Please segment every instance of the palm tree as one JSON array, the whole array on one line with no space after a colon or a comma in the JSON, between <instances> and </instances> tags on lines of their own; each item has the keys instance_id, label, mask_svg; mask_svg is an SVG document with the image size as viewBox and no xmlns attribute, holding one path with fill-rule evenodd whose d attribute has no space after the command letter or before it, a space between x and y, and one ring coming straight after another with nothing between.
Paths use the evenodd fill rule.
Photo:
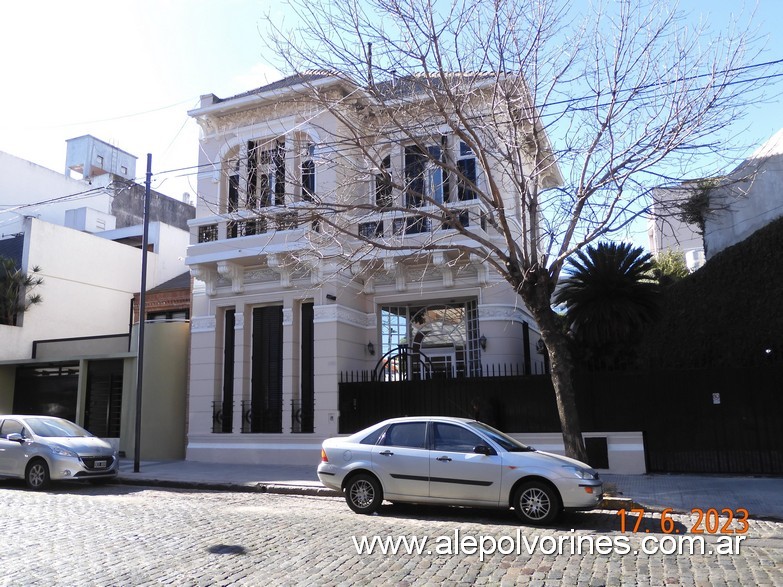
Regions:
<instances>
[{"instance_id":1,"label":"palm tree","mask_svg":"<svg viewBox=\"0 0 783 587\"><path fill-rule=\"evenodd\" d=\"M583 357L591 363L606 367L619 367L629 359L645 324L654 320L658 314L658 285L651 275L654 265L650 254L644 252L641 247L633 248L627 243L600 243L576 252L576 257L569 258L568 275L553 298L556 303L565 305L567 326Z\"/></svg>"},{"instance_id":2,"label":"palm tree","mask_svg":"<svg viewBox=\"0 0 783 587\"><path fill-rule=\"evenodd\" d=\"M37 266L32 269L32 273L26 274L19 268L14 260L0 255L0 324L15 326L18 314L26 310L32 305L42 303L42 297L38 294L31 294L30 290L42 284L44 279L35 275L41 270Z\"/></svg>"}]
</instances>

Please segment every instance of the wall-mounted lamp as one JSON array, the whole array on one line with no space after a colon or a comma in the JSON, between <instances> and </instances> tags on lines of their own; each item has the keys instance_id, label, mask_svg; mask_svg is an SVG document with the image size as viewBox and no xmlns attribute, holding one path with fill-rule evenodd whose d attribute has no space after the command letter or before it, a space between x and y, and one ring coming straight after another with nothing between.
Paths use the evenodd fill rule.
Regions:
<instances>
[{"instance_id":1,"label":"wall-mounted lamp","mask_svg":"<svg viewBox=\"0 0 783 587\"><path fill-rule=\"evenodd\" d=\"M369 353L369 354L374 356L375 352L375 348L373 343L370 340L367 345L367 349Z\"/></svg>"},{"instance_id":2,"label":"wall-mounted lamp","mask_svg":"<svg viewBox=\"0 0 783 587\"><path fill-rule=\"evenodd\" d=\"M479 343L480 347L482 350L486 350L487 340L486 336L482 334L479 339Z\"/></svg>"}]
</instances>

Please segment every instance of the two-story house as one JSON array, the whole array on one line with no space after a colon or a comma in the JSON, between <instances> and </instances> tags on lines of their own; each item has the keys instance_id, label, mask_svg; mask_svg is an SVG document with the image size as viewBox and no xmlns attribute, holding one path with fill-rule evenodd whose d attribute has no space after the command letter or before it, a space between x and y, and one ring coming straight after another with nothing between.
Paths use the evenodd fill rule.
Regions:
<instances>
[{"instance_id":1,"label":"two-story house","mask_svg":"<svg viewBox=\"0 0 783 587\"><path fill-rule=\"evenodd\" d=\"M321 440L338 432L338 386L342 373L365 370L388 380L421 375L420 369L446 376L472 375L493 364L516 364L524 374L545 372L537 328L516 292L479 257L459 250L467 237L426 212L432 208L457 219L464 228L488 240L499 238L473 188L486 180L476 154L447 127L419 140L378 141L371 161L344 138L354 136L363 116L374 116L381 107L357 87L324 71L293 76L230 98L203 95L199 107L189 112L201 126L197 214L191 225L191 241L186 261L194 275L187 459L232 462L312 463L317 459ZM329 92L351 98L333 108L321 108L311 92ZM443 166L431 164L433 158L448 158L460 175L446 173ZM431 252L421 249L424 241L445 245ZM520 209L509 185L508 209ZM349 128L342 115L360 121Z\"/></svg>"}]
</instances>

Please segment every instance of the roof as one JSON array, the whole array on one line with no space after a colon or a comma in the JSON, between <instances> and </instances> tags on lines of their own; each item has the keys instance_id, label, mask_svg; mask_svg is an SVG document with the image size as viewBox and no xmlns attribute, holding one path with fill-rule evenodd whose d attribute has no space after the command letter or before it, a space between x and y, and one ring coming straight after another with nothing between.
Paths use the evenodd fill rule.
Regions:
<instances>
[{"instance_id":1,"label":"roof","mask_svg":"<svg viewBox=\"0 0 783 587\"><path fill-rule=\"evenodd\" d=\"M163 283L148 291L148 293L152 293L175 290L184 289L190 290L191 281L190 276L190 272L187 271Z\"/></svg>"},{"instance_id":2,"label":"roof","mask_svg":"<svg viewBox=\"0 0 783 587\"><path fill-rule=\"evenodd\" d=\"M444 83L442 76L428 76L424 74L413 74L404 76L388 78L374 84L374 94L381 99L397 99L425 93L428 88L443 89ZM291 75L282 79L239 94L224 98L214 96L212 103L217 104L295 87L329 79L336 81L341 80L352 85L358 85L339 73L326 70L312 70ZM447 78L458 84L460 80L465 80L469 84L491 81L498 78L497 72L455 72L446 74Z\"/></svg>"},{"instance_id":3,"label":"roof","mask_svg":"<svg viewBox=\"0 0 783 587\"><path fill-rule=\"evenodd\" d=\"M238 94L225 98L215 97L215 103L225 102L245 97L277 90L289 88L323 79L339 77L335 73L323 70L315 70L295 74L263 86Z\"/></svg>"}]
</instances>

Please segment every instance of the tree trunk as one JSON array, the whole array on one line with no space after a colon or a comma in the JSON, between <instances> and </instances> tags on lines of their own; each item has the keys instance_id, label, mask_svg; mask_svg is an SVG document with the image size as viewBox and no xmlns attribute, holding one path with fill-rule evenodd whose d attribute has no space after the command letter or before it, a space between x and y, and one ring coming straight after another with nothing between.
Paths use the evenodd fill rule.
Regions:
<instances>
[{"instance_id":1,"label":"tree trunk","mask_svg":"<svg viewBox=\"0 0 783 587\"><path fill-rule=\"evenodd\" d=\"M548 295L542 294L543 287L539 287L533 296L525 300L539 327L550 358L551 374L561 426L566 455L586 463L587 456L577 409L573 381L573 358L566 336L559 325Z\"/></svg>"}]
</instances>

